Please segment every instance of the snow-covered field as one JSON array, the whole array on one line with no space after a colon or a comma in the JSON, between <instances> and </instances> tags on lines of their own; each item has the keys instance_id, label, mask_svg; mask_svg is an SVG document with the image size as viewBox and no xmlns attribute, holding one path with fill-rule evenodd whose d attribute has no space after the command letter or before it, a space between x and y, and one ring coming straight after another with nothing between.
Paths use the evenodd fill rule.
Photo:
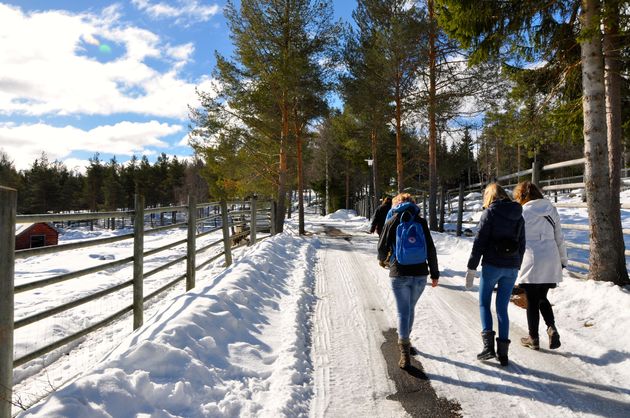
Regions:
<instances>
[{"instance_id":1,"label":"snow-covered field","mask_svg":"<svg viewBox=\"0 0 630 418\"><path fill-rule=\"evenodd\" d=\"M131 313L111 325L77 340L38 359L27 363L14 370L15 393L19 404L27 406L94 365L106 354L119 344L121 340L132 332ZM133 288L129 287L54 316L16 330L14 359L83 329L131 304ZM15 298L15 319L18 320L111 287L132 279L132 265L130 264L65 282L17 294ZM114 244L86 248L52 255L38 256L17 260L15 267L15 284L19 285L133 256L133 240L125 240ZM82 228L62 231L59 243L65 243L132 233L132 229L106 230ZM145 279L143 291L147 294L171 281L185 272L185 261ZM145 251L187 238L187 228L176 228L145 236ZM172 298L185 292L185 284L182 282L145 304L145 319L152 317ZM185 254L185 244L145 258L144 265L145 273ZM204 268L197 281L199 286L224 269L223 257ZM220 231L198 239L198 247L220 240L222 236ZM197 255L197 264L203 262L221 249L220 245ZM237 259L243 250L239 249L233 254Z\"/></svg>"},{"instance_id":2,"label":"snow-covered field","mask_svg":"<svg viewBox=\"0 0 630 418\"><path fill-rule=\"evenodd\" d=\"M152 416L158 417L297 416L406 416L399 403L386 399L393 390L380 350L384 331L395 327L395 309L386 272L375 261L376 236L366 234L368 221L343 210L326 217L309 215L306 230L314 235L298 237L293 219L285 232L243 250L233 266L222 272L220 262L198 273L198 287L183 295L180 287L145 316L145 325L124 339L113 351L105 350L102 361L22 416L69 417ZM579 281L568 276L551 295L563 344L560 349L535 352L514 343L510 350L511 365L506 369L473 360L481 344L476 292L463 289L463 277L472 239L434 233L442 275L438 288L427 288L419 304L411 342L421 351L418 357L439 396L461 403L463 416L576 417L605 416L622 417L630 415L630 334L625 329L630 320L630 291L609 284ZM511 304L511 337L513 342L526 333L525 310ZM111 333L83 341L92 358L78 361L87 364L99 355L94 345L122 334ZM30 275L19 280L33 280L32 274L50 270L50 265L29 266L26 259L18 270ZM59 302L79 287L57 289L41 300ZM87 312L66 319L68 330ZM333 227L343 232L332 238L322 232ZM60 359L66 365L55 370L62 375L73 353ZM25 301L17 317L34 309ZM29 389L22 383L15 392ZM100 305L101 310L109 309L109 302ZM63 261L64 269L74 261Z\"/></svg>"}]
</instances>

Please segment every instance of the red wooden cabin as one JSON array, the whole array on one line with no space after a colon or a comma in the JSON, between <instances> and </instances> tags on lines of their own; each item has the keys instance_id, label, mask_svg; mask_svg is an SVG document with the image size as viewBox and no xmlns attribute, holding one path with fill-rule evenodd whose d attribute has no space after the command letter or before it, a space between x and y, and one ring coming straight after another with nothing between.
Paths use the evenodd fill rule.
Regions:
<instances>
[{"instance_id":1,"label":"red wooden cabin","mask_svg":"<svg viewBox=\"0 0 630 418\"><path fill-rule=\"evenodd\" d=\"M57 245L58 241L59 231L51 224L41 222L43 223L19 224L16 225L16 236L15 249L18 250L53 245Z\"/></svg>"}]
</instances>

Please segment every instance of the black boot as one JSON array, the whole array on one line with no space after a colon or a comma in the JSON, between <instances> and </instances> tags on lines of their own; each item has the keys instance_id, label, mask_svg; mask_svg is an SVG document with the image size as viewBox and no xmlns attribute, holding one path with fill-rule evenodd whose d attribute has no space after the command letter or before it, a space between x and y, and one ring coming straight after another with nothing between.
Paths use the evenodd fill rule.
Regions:
<instances>
[{"instance_id":1,"label":"black boot","mask_svg":"<svg viewBox=\"0 0 630 418\"><path fill-rule=\"evenodd\" d=\"M487 360L495 357L494 339L495 333L494 331L484 331L481 333L483 344L483 348L482 352L477 355L477 360Z\"/></svg>"},{"instance_id":2,"label":"black boot","mask_svg":"<svg viewBox=\"0 0 630 418\"><path fill-rule=\"evenodd\" d=\"M549 337L549 348L552 349L556 349L560 347L561 346L560 337L555 325L550 325L547 330L547 333Z\"/></svg>"},{"instance_id":3,"label":"black boot","mask_svg":"<svg viewBox=\"0 0 630 418\"><path fill-rule=\"evenodd\" d=\"M509 339L505 339L505 340L497 338L496 343L497 341L497 357L499 361L502 366L507 366L508 364L508 348L511 341Z\"/></svg>"}]
</instances>

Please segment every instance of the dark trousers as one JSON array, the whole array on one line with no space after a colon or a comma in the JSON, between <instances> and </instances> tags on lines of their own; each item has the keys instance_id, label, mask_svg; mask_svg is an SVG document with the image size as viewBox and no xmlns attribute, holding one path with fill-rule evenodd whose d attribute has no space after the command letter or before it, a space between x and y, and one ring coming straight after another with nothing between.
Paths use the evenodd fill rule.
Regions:
<instances>
[{"instance_id":1,"label":"dark trousers","mask_svg":"<svg viewBox=\"0 0 630 418\"><path fill-rule=\"evenodd\" d=\"M534 284L526 283L519 286L524 289L527 297L527 315L529 335L533 338L539 338L539 331L538 333L540 318L539 312L541 314L548 328L549 326L555 326L555 321L552 307L547 297L548 290L556 287L556 284L547 283L543 284Z\"/></svg>"}]
</instances>

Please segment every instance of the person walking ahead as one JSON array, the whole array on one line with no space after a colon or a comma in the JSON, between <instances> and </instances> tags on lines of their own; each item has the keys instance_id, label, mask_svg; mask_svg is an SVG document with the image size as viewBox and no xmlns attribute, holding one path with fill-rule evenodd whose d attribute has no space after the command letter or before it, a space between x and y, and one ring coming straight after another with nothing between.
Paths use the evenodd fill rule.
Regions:
<instances>
[{"instance_id":1,"label":"person walking ahead","mask_svg":"<svg viewBox=\"0 0 630 418\"><path fill-rule=\"evenodd\" d=\"M468 268L467 278L473 277L481 259L482 267L479 289L479 302L482 330L483 351L476 356L481 360L487 360L497 356L502 366L508 366L509 329L508 305L525 249L525 229L521 206L517 203L512 201L503 188L496 183L492 183L485 187L483 200L485 209L480 219L478 230L467 266ZM492 293L495 286L499 286L496 297L496 307L498 326L497 348L495 353L493 326L491 308Z\"/></svg>"},{"instance_id":2,"label":"person walking ahead","mask_svg":"<svg viewBox=\"0 0 630 418\"><path fill-rule=\"evenodd\" d=\"M547 297L548 291L556 286L562 279L562 269L566 266L568 261L566 248L560 225L560 220L557 210L551 202L543 197L542 193L537 186L529 181L518 183L513 192L514 199L523 206L523 213L526 229L526 250L518 278L519 287L525 290L527 298L527 316L529 336L521 338L521 344L535 350L539 350L539 322L541 313L547 326L547 332L549 339L549 349L555 349L560 347L560 337L556 328L554 315L552 307Z\"/></svg>"},{"instance_id":3,"label":"person walking ahead","mask_svg":"<svg viewBox=\"0 0 630 418\"><path fill-rule=\"evenodd\" d=\"M415 306L426 286L429 273L432 280L432 287L438 286L439 272L436 250L426 220L419 216L419 209L409 194L403 193L393 198L398 204L392 208L392 217L386 222L378 244L378 256L379 264L384 267L389 263L389 274L398 314L398 342L400 353L399 368L409 368L411 351L410 334L413 326Z\"/></svg>"},{"instance_id":4,"label":"person walking ahead","mask_svg":"<svg viewBox=\"0 0 630 418\"><path fill-rule=\"evenodd\" d=\"M382 203L376 210L373 216L371 223L370 233L374 233L376 231L379 236L381 235L386 219L387 214L392 206L392 198L388 196L388 197L383 198Z\"/></svg>"}]
</instances>

